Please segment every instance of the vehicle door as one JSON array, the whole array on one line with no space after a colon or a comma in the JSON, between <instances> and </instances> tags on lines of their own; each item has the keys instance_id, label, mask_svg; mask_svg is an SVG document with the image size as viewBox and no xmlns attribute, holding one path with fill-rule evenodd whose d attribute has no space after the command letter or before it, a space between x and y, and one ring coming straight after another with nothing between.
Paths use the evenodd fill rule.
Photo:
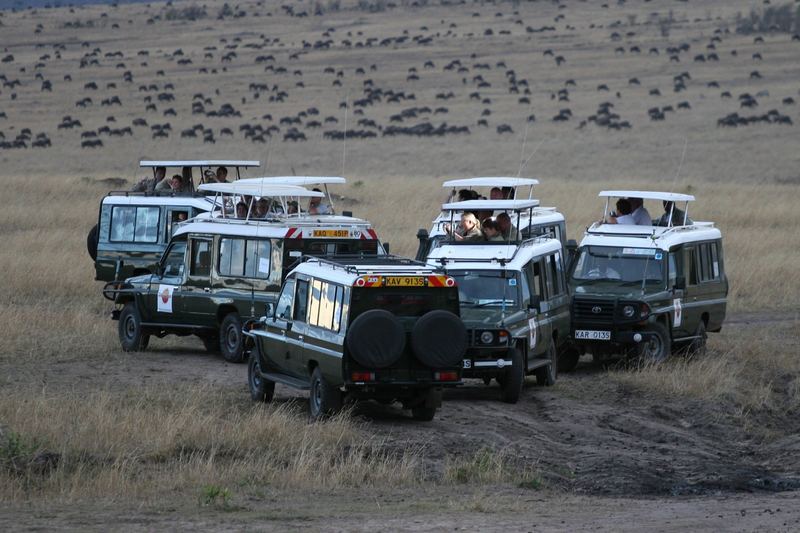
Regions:
<instances>
[{"instance_id":1,"label":"vehicle door","mask_svg":"<svg viewBox=\"0 0 800 533\"><path fill-rule=\"evenodd\" d=\"M341 347L339 338L341 306L341 302L343 295L343 287L327 281L313 279L310 284L309 306L307 316L307 327L303 342L303 355L295 360L297 373L305 378L310 378L308 361L314 360L325 376L330 376L331 383L336 383L341 377Z\"/></svg>"},{"instance_id":2,"label":"vehicle door","mask_svg":"<svg viewBox=\"0 0 800 533\"><path fill-rule=\"evenodd\" d=\"M274 368L281 373L297 377L300 364L297 360L303 357L303 343L307 327L306 321L309 295L309 279L287 278L277 302L274 318L268 322L268 337L265 341L266 357Z\"/></svg>"},{"instance_id":3,"label":"vehicle door","mask_svg":"<svg viewBox=\"0 0 800 533\"><path fill-rule=\"evenodd\" d=\"M684 305L684 317L691 319L684 327L687 333L691 334L695 331L704 313L709 316L710 329L715 329L725 312L725 301L727 293L727 282L724 276L719 243L714 241L693 244L692 258L693 272L690 276L692 293Z\"/></svg>"},{"instance_id":4,"label":"vehicle door","mask_svg":"<svg viewBox=\"0 0 800 533\"><path fill-rule=\"evenodd\" d=\"M681 246L670 250L668 257L667 287L672 291L671 312L670 321L673 337L683 337L692 333L687 325L696 322L699 316L696 312L697 308L688 304L696 297L697 279L693 255L695 251L694 246ZM682 287L676 286L679 279L684 281Z\"/></svg>"},{"instance_id":5,"label":"vehicle door","mask_svg":"<svg viewBox=\"0 0 800 533\"><path fill-rule=\"evenodd\" d=\"M546 320L549 324L551 338L555 333L559 339L566 339L570 333L570 300L566 284L563 256L559 250L544 257L545 274L547 293L547 305L542 310Z\"/></svg>"},{"instance_id":6,"label":"vehicle door","mask_svg":"<svg viewBox=\"0 0 800 533\"><path fill-rule=\"evenodd\" d=\"M177 290L176 301L180 310L182 323L195 326L216 326L216 318L217 304L213 301L211 291L211 266L213 254L213 238L205 236L193 236L189 238L188 251L188 273L184 281Z\"/></svg>"},{"instance_id":7,"label":"vehicle door","mask_svg":"<svg viewBox=\"0 0 800 533\"><path fill-rule=\"evenodd\" d=\"M552 329L550 318L550 309L548 299L545 258L540 257L532 260L522 268L526 279L527 295L523 294L523 298L527 297L527 305L529 360L546 352Z\"/></svg>"},{"instance_id":8,"label":"vehicle door","mask_svg":"<svg viewBox=\"0 0 800 533\"><path fill-rule=\"evenodd\" d=\"M183 240L173 241L164 254L158 268L158 272L152 275L150 285L142 315L142 321L147 322L174 324L180 315L179 309L175 302L176 292L183 283L186 277L186 261L187 242Z\"/></svg>"}]
</instances>

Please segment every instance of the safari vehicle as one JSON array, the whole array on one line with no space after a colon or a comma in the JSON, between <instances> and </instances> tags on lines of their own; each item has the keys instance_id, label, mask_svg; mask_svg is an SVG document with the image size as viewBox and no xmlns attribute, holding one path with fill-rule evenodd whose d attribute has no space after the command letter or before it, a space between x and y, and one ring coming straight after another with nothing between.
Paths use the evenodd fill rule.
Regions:
<instances>
[{"instance_id":1,"label":"safari vehicle","mask_svg":"<svg viewBox=\"0 0 800 533\"><path fill-rule=\"evenodd\" d=\"M119 320L119 338L124 351L140 351L147 347L151 335L162 337L168 334L200 336L209 351L221 351L226 361L239 362L243 359L242 326L244 321L263 314L266 304L275 300L285 275L302 254L318 255L339 254L374 256L385 252L368 222L351 217L332 217L323 223L304 218L256 220L217 217L195 219L179 226L154 273L130 278L123 282L110 282L103 294L117 304L111 318ZM277 199L290 193L293 198L322 197L321 193L294 186L264 186L260 190L266 196ZM207 184L212 189L231 188L232 184Z\"/></svg>"},{"instance_id":2,"label":"safari vehicle","mask_svg":"<svg viewBox=\"0 0 800 533\"><path fill-rule=\"evenodd\" d=\"M599 362L618 356L637 356L646 361L660 362L676 349L704 352L707 332L720 332L725 317L728 285L724 267L722 235L712 222L692 222L688 217L688 204L695 199L690 195L667 192L621 191L602 191L599 196L607 199L604 213L609 213L609 201L613 198L637 198L661 201L669 210L659 222L665 224L651 226L597 222L587 229L570 269L571 307L572 320L570 349L564 352L560 361L564 370L574 368L580 355L588 351ZM676 209L679 202L685 206L682 212Z\"/></svg>"},{"instance_id":3,"label":"safari vehicle","mask_svg":"<svg viewBox=\"0 0 800 533\"><path fill-rule=\"evenodd\" d=\"M491 189L499 189L503 200L533 200L533 186L540 184L538 180L530 178L502 177L478 177L445 181L443 187L450 190L448 203L461 204L461 209L454 210L456 216L450 211L441 211L433 222L430 231L420 228L417 233L418 245L416 260L425 261L431 251L439 242L447 240L446 224L450 223L453 218L457 221L461 213L466 210L463 202L456 202L459 190L478 191L483 189L483 196L491 196ZM522 217L514 223L523 238L541 235L549 235L559 240L566 245L565 217L553 207L542 207L537 203L534 209L522 211ZM519 190L528 188L527 194ZM487 215L492 210L486 210Z\"/></svg>"},{"instance_id":4,"label":"safari vehicle","mask_svg":"<svg viewBox=\"0 0 800 533\"><path fill-rule=\"evenodd\" d=\"M201 193L167 194L158 194L151 192L111 191L101 201L97 223L87 237L87 249L95 265L95 279L102 281L122 280L132 276L153 273L173 233L178 222L212 211L215 205ZM202 183L203 170L212 167L226 166L235 169L236 177L240 177L240 168L261 166L258 161L222 160L184 160L180 161L140 161L140 167L152 169L154 177L156 168L162 166L180 173L182 168L198 169Z\"/></svg>"},{"instance_id":5,"label":"safari vehicle","mask_svg":"<svg viewBox=\"0 0 800 533\"><path fill-rule=\"evenodd\" d=\"M401 402L416 420L432 420L441 402L442 388L461 384L461 364L466 344L466 331L459 317L458 291L454 279L427 265L391 256L368 258L308 259L293 269L285 281L277 303L271 313L245 328L251 347L247 381L254 401L271 401L276 382L309 392L309 413L316 419L339 410L345 397L377 400L384 403Z\"/></svg>"},{"instance_id":6,"label":"safari vehicle","mask_svg":"<svg viewBox=\"0 0 800 533\"><path fill-rule=\"evenodd\" d=\"M427 260L429 264L442 267L457 282L462 317L468 332L468 345L463 364L463 377L483 379L487 386L493 378L500 384L502 401L516 404L522 390L525 376L532 373L541 385L554 385L557 375L557 350L569 335L569 299L566 283L562 242L546 236L517 240L480 242L447 240L438 241ZM474 200L443 205L443 212L453 214L462 208L460 204L469 203L477 209L509 211L513 220L522 218L523 211L535 209L536 200Z\"/></svg>"}]
</instances>

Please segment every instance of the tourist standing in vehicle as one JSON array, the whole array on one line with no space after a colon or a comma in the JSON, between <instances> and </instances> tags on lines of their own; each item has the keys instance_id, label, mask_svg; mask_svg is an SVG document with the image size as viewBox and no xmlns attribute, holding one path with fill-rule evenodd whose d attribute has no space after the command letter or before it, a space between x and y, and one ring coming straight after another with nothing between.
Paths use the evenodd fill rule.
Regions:
<instances>
[{"instance_id":1,"label":"tourist standing in vehicle","mask_svg":"<svg viewBox=\"0 0 800 533\"><path fill-rule=\"evenodd\" d=\"M482 226L483 232L486 240L490 242L498 242L504 240L500 230L500 228L496 220L488 218L483 221Z\"/></svg>"},{"instance_id":2,"label":"tourist standing in vehicle","mask_svg":"<svg viewBox=\"0 0 800 533\"><path fill-rule=\"evenodd\" d=\"M643 199L632 197L627 199L630 203L632 211L631 213L636 225L652 226L652 220L651 216L647 210L643 205Z\"/></svg>"},{"instance_id":3,"label":"tourist standing in vehicle","mask_svg":"<svg viewBox=\"0 0 800 533\"><path fill-rule=\"evenodd\" d=\"M657 225L662 227L673 226L692 225L693 221L685 215L685 212L674 206L674 202L665 200L662 203L665 213L660 218Z\"/></svg>"},{"instance_id":4,"label":"tourist standing in vehicle","mask_svg":"<svg viewBox=\"0 0 800 533\"><path fill-rule=\"evenodd\" d=\"M309 201L309 208L308 210L309 214L315 215L332 214L330 206L322 202L320 197L312 197ZM321 192L321 189L315 188L312 190L316 192Z\"/></svg>"},{"instance_id":5,"label":"tourist standing in vehicle","mask_svg":"<svg viewBox=\"0 0 800 533\"><path fill-rule=\"evenodd\" d=\"M474 241L483 240L483 235L481 231L480 224L474 214L470 213L465 213L461 215L461 221L459 227L454 230L449 223L445 225L445 229L456 241Z\"/></svg>"},{"instance_id":6,"label":"tourist standing in vehicle","mask_svg":"<svg viewBox=\"0 0 800 533\"><path fill-rule=\"evenodd\" d=\"M165 179L166 171L166 167L160 166L154 169L154 178L143 178L132 187L131 192L144 192L153 191L157 184Z\"/></svg>"},{"instance_id":7,"label":"tourist standing in vehicle","mask_svg":"<svg viewBox=\"0 0 800 533\"><path fill-rule=\"evenodd\" d=\"M617 201L615 214L609 217L606 223L611 224L617 224L636 225L636 221L632 215L632 206L630 200L622 198Z\"/></svg>"},{"instance_id":8,"label":"tourist standing in vehicle","mask_svg":"<svg viewBox=\"0 0 800 533\"><path fill-rule=\"evenodd\" d=\"M497 223L500 229L503 240L507 240L509 239L516 240L518 237L518 230L513 224L510 217L507 213L500 213L496 218Z\"/></svg>"},{"instance_id":9,"label":"tourist standing in vehicle","mask_svg":"<svg viewBox=\"0 0 800 533\"><path fill-rule=\"evenodd\" d=\"M227 179L228 171L226 167L224 166L219 166L216 172L216 181L219 183L227 183Z\"/></svg>"},{"instance_id":10,"label":"tourist standing in vehicle","mask_svg":"<svg viewBox=\"0 0 800 533\"><path fill-rule=\"evenodd\" d=\"M179 174L175 174L169 180L165 179L160 182L156 185L155 192L160 193L178 193L185 192L186 188L183 177Z\"/></svg>"}]
</instances>

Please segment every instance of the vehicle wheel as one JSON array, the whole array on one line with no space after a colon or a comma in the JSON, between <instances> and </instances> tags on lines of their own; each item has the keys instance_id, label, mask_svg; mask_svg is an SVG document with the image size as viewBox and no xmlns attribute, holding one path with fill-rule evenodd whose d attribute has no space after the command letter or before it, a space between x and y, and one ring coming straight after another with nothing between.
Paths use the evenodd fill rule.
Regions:
<instances>
[{"instance_id":1,"label":"vehicle wheel","mask_svg":"<svg viewBox=\"0 0 800 533\"><path fill-rule=\"evenodd\" d=\"M231 312L224 318L220 327L220 350L225 360L235 363L239 363L243 362L244 356L243 352L244 336L242 332L242 322L237 312Z\"/></svg>"},{"instance_id":2,"label":"vehicle wheel","mask_svg":"<svg viewBox=\"0 0 800 533\"><path fill-rule=\"evenodd\" d=\"M557 368L558 372L571 372L577 367L580 357L580 353L578 349L573 346L568 345L563 348L558 355L558 363Z\"/></svg>"},{"instance_id":3,"label":"vehicle wheel","mask_svg":"<svg viewBox=\"0 0 800 533\"><path fill-rule=\"evenodd\" d=\"M123 309L120 315L119 321L118 332L121 345L123 351L130 352L141 351L145 350L149 342L149 335L144 333L141 323L141 316L136 306L135 302L128 302Z\"/></svg>"},{"instance_id":4,"label":"vehicle wheel","mask_svg":"<svg viewBox=\"0 0 800 533\"><path fill-rule=\"evenodd\" d=\"M96 224L90 231L87 237L87 250L89 254L93 261L96 261L97 257L98 239L99 241L98 227Z\"/></svg>"},{"instance_id":5,"label":"vehicle wheel","mask_svg":"<svg viewBox=\"0 0 800 533\"><path fill-rule=\"evenodd\" d=\"M215 335L205 335L200 337L207 352L212 353L220 353L220 344L219 337Z\"/></svg>"},{"instance_id":6,"label":"vehicle wheel","mask_svg":"<svg viewBox=\"0 0 800 533\"><path fill-rule=\"evenodd\" d=\"M524 360L520 350L515 347L510 349L509 355L512 362L512 365L504 370L502 377L498 376L497 380L501 387L501 400L506 403L517 403L521 394L524 382L526 371L524 367Z\"/></svg>"},{"instance_id":7,"label":"vehicle wheel","mask_svg":"<svg viewBox=\"0 0 800 533\"><path fill-rule=\"evenodd\" d=\"M342 395L340 390L332 386L325 380L319 367L315 367L311 377L311 385L309 395L309 412L311 420L319 420L338 411L341 407L342 401Z\"/></svg>"},{"instance_id":8,"label":"vehicle wheel","mask_svg":"<svg viewBox=\"0 0 800 533\"><path fill-rule=\"evenodd\" d=\"M434 419L437 408L435 407L415 407L411 409L413 419L419 421L431 421Z\"/></svg>"},{"instance_id":9,"label":"vehicle wheel","mask_svg":"<svg viewBox=\"0 0 800 533\"><path fill-rule=\"evenodd\" d=\"M275 386L274 382L262 378L260 374L260 364L258 350L254 348L250 356L248 367L248 383L252 401L260 402L269 402L273 399Z\"/></svg>"},{"instance_id":10,"label":"vehicle wheel","mask_svg":"<svg viewBox=\"0 0 800 533\"><path fill-rule=\"evenodd\" d=\"M656 322L649 325L649 329L652 334L648 337L647 341L640 343L637 348L637 355L641 362L648 363L658 363L664 361L670 353L671 349L671 341L669 333L665 327L660 323Z\"/></svg>"},{"instance_id":11,"label":"vehicle wheel","mask_svg":"<svg viewBox=\"0 0 800 533\"><path fill-rule=\"evenodd\" d=\"M538 384L542 386L551 386L555 384L557 377L559 360L558 359L555 344L551 342L546 353L547 358L551 361L550 364L536 369L534 371Z\"/></svg>"},{"instance_id":12,"label":"vehicle wheel","mask_svg":"<svg viewBox=\"0 0 800 533\"><path fill-rule=\"evenodd\" d=\"M704 321L701 320L695 332L696 338L692 340L688 348L689 355L698 356L703 357L707 351L707 335Z\"/></svg>"}]
</instances>

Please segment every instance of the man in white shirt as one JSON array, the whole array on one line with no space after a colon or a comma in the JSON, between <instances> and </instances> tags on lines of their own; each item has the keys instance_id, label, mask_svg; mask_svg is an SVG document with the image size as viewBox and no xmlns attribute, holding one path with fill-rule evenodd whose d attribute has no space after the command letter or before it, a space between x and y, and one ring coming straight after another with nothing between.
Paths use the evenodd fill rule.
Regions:
<instances>
[{"instance_id":1,"label":"man in white shirt","mask_svg":"<svg viewBox=\"0 0 800 533\"><path fill-rule=\"evenodd\" d=\"M652 226L652 217L643 205L643 199L639 198L629 198L630 203L633 210L631 214L634 220L635 225Z\"/></svg>"},{"instance_id":2,"label":"man in white shirt","mask_svg":"<svg viewBox=\"0 0 800 533\"><path fill-rule=\"evenodd\" d=\"M613 224L620 224L635 225L636 223L632 215L632 208L630 200L622 198L616 202L616 214L609 217L606 223Z\"/></svg>"}]
</instances>

